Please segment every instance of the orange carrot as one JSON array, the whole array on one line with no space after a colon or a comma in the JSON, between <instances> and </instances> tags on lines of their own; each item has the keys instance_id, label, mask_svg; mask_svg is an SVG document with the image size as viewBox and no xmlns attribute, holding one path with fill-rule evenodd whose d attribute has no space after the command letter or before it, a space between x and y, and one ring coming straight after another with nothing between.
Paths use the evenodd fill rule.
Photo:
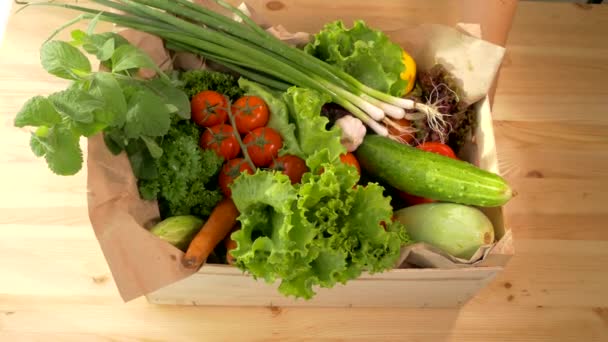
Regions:
<instances>
[{"instance_id":1,"label":"orange carrot","mask_svg":"<svg viewBox=\"0 0 608 342\"><path fill-rule=\"evenodd\" d=\"M203 264L214 249L231 231L236 222L236 219L239 213L232 200L226 197L218 203L204 225L191 242L182 261L183 267L197 269Z\"/></svg>"},{"instance_id":2,"label":"orange carrot","mask_svg":"<svg viewBox=\"0 0 608 342\"><path fill-rule=\"evenodd\" d=\"M231 238L231 234L236 231L240 229L240 223L237 223L233 228L229 234L228 233L224 240L224 245L226 249L226 260L229 265L234 265L235 263L235 257L231 255L231 251L235 249L237 245L236 241Z\"/></svg>"},{"instance_id":3,"label":"orange carrot","mask_svg":"<svg viewBox=\"0 0 608 342\"><path fill-rule=\"evenodd\" d=\"M235 249L237 247L237 243L228 236L225 240L225 246L227 250L226 253L226 260L229 265L234 265L235 263L235 257L231 255L231 251Z\"/></svg>"}]
</instances>

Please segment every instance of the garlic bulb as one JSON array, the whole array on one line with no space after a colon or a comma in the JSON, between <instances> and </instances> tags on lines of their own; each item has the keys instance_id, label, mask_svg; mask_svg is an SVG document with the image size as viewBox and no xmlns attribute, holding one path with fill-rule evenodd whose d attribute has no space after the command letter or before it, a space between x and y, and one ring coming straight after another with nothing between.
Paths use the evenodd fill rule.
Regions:
<instances>
[{"instance_id":1,"label":"garlic bulb","mask_svg":"<svg viewBox=\"0 0 608 342\"><path fill-rule=\"evenodd\" d=\"M366 134L366 128L362 121L350 115L347 115L337 120L335 124L339 126L342 129L341 144L346 147L348 152L352 152L356 150L363 141Z\"/></svg>"}]
</instances>

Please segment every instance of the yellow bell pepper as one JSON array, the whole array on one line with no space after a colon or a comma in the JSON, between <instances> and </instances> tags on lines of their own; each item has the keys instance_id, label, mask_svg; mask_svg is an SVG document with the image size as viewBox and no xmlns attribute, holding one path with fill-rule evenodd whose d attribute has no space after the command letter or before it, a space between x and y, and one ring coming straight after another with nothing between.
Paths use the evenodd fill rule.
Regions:
<instances>
[{"instance_id":1,"label":"yellow bell pepper","mask_svg":"<svg viewBox=\"0 0 608 342\"><path fill-rule=\"evenodd\" d=\"M402 60L405 66L405 70L400 74L400 78L408 82L406 87L405 94L408 94L413 88L415 84L416 76L416 64L414 60L407 52L403 51L402 56Z\"/></svg>"}]
</instances>

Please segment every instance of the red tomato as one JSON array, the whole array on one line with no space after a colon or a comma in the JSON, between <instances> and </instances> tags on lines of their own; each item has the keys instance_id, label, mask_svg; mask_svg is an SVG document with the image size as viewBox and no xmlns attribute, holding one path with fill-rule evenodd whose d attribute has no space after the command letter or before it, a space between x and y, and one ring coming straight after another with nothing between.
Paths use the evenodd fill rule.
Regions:
<instances>
[{"instance_id":1,"label":"red tomato","mask_svg":"<svg viewBox=\"0 0 608 342\"><path fill-rule=\"evenodd\" d=\"M414 139L414 133L403 132L392 126L388 125L387 127L390 135L398 137L404 142L410 144ZM405 119L394 120L397 124L405 129L409 128L411 126L411 122L409 120Z\"/></svg>"},{"instance_id":2,"label":"red tomato","mask_svg":"<svg viewBox=\"0 0 608 342\"><path fill-rule=\"evenodd\" d=\"M281 171L285 174L290 178L292 184L300 183L302 177L305 172L309 171L304 160L296 156L290 155L285 155L274 160L271 165L270 168Z\"/></svg>"},{"instance_id":3,"label":"red tomato","mask_svg":"<svg viewBox=\"0 0 608 342\"><path fill-rule=\"evenodd\" d=\"M420 149L426 151L435 153L455 159L458 159L455 154L453 150L447 145L442 143L436 142L426 142L416 147Z\"/></svg>"},{"instance_id":4,"label":"red tomato","mask_svg":"<svg viewBox=\"0 0 608 342\"><path fill-rule=\"evenodd\" d=\"M209 127L224 123L227 118L227 109L228 103L226 97L218 92L207 90L208 91L203 91L194 96L191 101L192 120L197 124L204 127Z\"/></svg>"},{"instance_id":5,"label":"red tomato","mask_svg":"<svg viewBox=\"0 0 608 342\"><path fill-rule=\"evenodd\" d=\"M247 147L247 151L254 164L258 167L265 167L269 166L277 155L279 150L282 146L282 138L274 129L266 127L260 127L262 128L257 128L252 131L244 138L243 142Z\"/></svg>"},{"instance_id":6,"label":"red tomato","mask_svg":"<svg viewBox=\"0 0 608 342\"><path fill-rule=\"evenodd\" d=\"M340 159L342 163L354 166L357 170L360 175L361 173L361 169L358 161L353 153L347 152L346 154L340 155Z\"/></svg>"},{"instance_id":7,"label":"red tomato","mask_svg":"<svg viewBox=\"0 0 608 342\"><path fill-rule=\"evenodd\" d=\"M412 205L422 204L427 203L432 203L436 201L434 200L417 196L409 194L405 192L400 191L399 193L399 197L404 200L407 204Z\"/></svg>"},{"instance_id":8,"label":"red tomato","mask_svg":"<svg viewBox=\"0 0 608 342\"><path fill-rule=\"evenodd\" d=\"M234 133L232 126L225 124L221 124L208 128L206 128L200 139L200 144L201 148L214 150L217 154L227 160L235 158L240 153L240 147Z\"/></svg>"},{"instance_id":9,"label":"red tomato","mask_svg":"<svg viewBox=\"0 0 608 342\"><path fill-rule=\"evenodd\" d=\"M231 190L229 187L236 178L244 171L250 174L254 173L253 169L250 166L243 158L236 158L231 160L230 160L224 164L219 175L219 182L220 188L226 197L231 197Z\"/></svg>"},{"instance_id":10,"label":"red tomato","mask_svg":"<svg viewBox=\"0 0 608 342\"><path fill-rule=\"evenodd\" d=\"M232 112L235 118L235 122L239 133L244 134L249 132L257 128L265 126L267 124L269 117L269 111L265 102L260 98L256 96L245 96L238 99L232 106Z\"/></svg>"}]
</instances>

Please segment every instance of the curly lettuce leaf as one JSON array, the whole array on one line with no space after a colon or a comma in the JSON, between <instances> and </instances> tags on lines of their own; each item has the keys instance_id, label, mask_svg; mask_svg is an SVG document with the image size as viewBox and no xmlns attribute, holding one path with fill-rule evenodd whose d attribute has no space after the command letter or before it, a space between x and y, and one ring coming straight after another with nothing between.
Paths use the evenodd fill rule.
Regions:
<instances>
[{"instance_id":1,"label":"curly lettuce leaf","mask_svg":"<svg viewBox=\"0 0 608 342\"><path fill-rule=\"evenodd\" d=\"M322 106L331 100L330 96L306 88L292 87L283 94L283 99L289 108L290 118L295 123L296 129L295 133L300 147L306 158L323 149L328 149L330 162L338 159L339 156L347 151L340 142L341 132L340 128L336 124L328 130L326 128L329 122L328 118L320 115Z\"/></svg>"},{"instance_id":2,"label":"curly lettuce leaf","mask_svg":"<svg viewBox=\"0 0 608 342\"><path fill-rule=\"evenodd\" d=\"M164 153L159 158L153 159L158 175L149 179L140 179L138 184L141 197L149 200L158 199L162 217L185 215L194 215L200 217L208 216L213 208L221 198L220 192L216 189L210 188L211 180L219 171L223 160L212 151L200 149L198 143L200 134L195 124L188 121L179 121L172 126L160 145Z\"/></svg>"},{"instance_id":3,"label":"curly lettuce leaf","mask_svg":"<svg viewBox=\"0 0 608 342\"><path fill-rule=\"evenodd\" d=\"M347 29L342 21L337 21L327 24L319 33L314 36L314 40L305 46L306 52L339 68L357 79L364 84L380 91L399 97L404 95L408 82L400 77L401 73L405 70L405 65L402 59L402 48L390 41L387 35L381 31L372 29L366 25L364 21L355 21L352 29Z\"/></svg>"},{"instance_id":4,"label":"curly lettuce leaf","mask_svg":"<svg viewBox=\"0 0 608 342\"><path fill-rule=\"evenodd\" d=\"M179 73L179 79L182 84L181 88L190 99L201 91L210 90L216 91L227 96L232 100L235 100L242 96L243 92L239 87L236 78L229 74L203 69L194 69Z\"/></svg>"},{"instance_id":5,"label":"curly lettuce leaf","mask_svg":"<svg viewBox=\"0 0 608 342\"><path fill-rule=\"evenodd\" d=\"M240 213L241 229L231 235L238 247L232 251L238 267L270 283L280 280L279 291L285 295L309 299L313 297L315 287L332 287L338 283L344 283L359 276L363 271L378 272L392 268L399 255L400 247L410 241L403 227L400 223L388 223L386 231L383 224L391 222L392 210L389 199L382 196L383 188L372 183L366 186L355 186L359 177L355 169L347 165L330 161L328 150L318 152L311 164L324 171L305 173L301 184L292 185L287 176L275 171L258 171L252 175L244 174L237 178L232 186L233 199Z\"/></svg>"}]
</instances>

